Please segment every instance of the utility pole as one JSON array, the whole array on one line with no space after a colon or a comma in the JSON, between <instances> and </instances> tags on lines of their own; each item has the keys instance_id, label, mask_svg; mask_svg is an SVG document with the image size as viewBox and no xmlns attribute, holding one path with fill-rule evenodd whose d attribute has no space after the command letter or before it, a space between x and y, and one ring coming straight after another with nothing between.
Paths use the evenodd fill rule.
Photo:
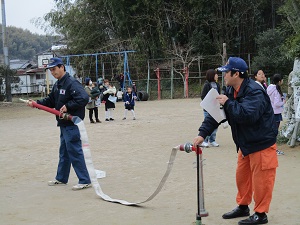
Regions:
<instances>
[{"instance_id":1,"label":"utility pole","mask_svg":"<svg viewBox=\"0 0 300 225\"><path fill-rule=\"evenodd\" d=\"M6 66L9 66L8 51L7 43L6 26L6 22L5 5L5 1L3 0L1 0L2 12L2 30L3 46L4 62Z\"/></svg>"},{"instance_id":2,"label":"utility pole","mask_svg":"<svg viewBox=\"0 0 300 225\"><path fill-rule=\"evenodd\" d=\"M6 99L8 102L12 102L11 88L9 72L9 66L8 47L7 41L6 26L6 22L5 5L5 1L3 0L1 0L2 14L2 30L3 48L4 59L5 69L5 75L6 93Z\"/></svg>"},{"instance_id":3,"label":"utility pole","mask_svg":"<svg viewBox=\"0 0 300 225\"><path fill-rule=\"evenodd\" d=\"M222 61L222 65L225 65L227 61L227 52L226 43L223 43L223 50ZM225 74L226 73L222 72L222 91L225 84L224 83L224 78Z\"/></svg>"}]
</instances>

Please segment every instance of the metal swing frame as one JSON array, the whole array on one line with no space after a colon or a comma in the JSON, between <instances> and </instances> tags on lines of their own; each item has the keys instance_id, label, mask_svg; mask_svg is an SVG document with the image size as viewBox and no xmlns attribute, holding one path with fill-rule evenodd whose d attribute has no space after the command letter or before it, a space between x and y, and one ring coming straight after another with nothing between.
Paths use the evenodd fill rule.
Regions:
<instances>
[{"instance_id":1,"label":"metal swing frame","mask_svg":"<svg viewBox=\"0 0 300 225\"><path fill-rule=\"evenodd\" d=\"M95 57L96 69L96 80L98 80L99 76L99 70L98 66L99 56L104 55L122 55L124 56L123 63L123 71L124 77L123 86L123 90L124 92L126 82L128 82L128 85L131 86L132 84L132 80L131 80L129 67L128 60L128 53L133 53L136 51L130 50L126 51L114 52L104 52L88 54L80 54L70 55L60 56L61 58L65 58L66 60L66 65L69 66L70 66L71 59L72 57L93 56ZM104 70L104 64L102 69Z\"/></svg>"}]
</instances>

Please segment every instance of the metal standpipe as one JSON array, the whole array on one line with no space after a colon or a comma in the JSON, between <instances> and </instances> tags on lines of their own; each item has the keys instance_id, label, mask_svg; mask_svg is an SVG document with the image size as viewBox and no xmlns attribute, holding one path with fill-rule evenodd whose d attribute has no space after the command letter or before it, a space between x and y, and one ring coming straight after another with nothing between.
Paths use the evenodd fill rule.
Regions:
<instances>
[{"instance_id":1,"label":"metal standpipe","mask_svg":"<svg viewBox=\"0 0 300 225\"><path fill-rule=\"evenodd\" d=\"M203 167L202 150L198 145L196 150L197 164L197 196L198 210L196 216L196 225L202 225L201 217L206 217L208 216L208 212L205 210L204 197L203 175Z\"/></svg>"},{"instance_id":2,"label":"metal standpipe","mask_svg":"<svg viewBox=\"0 0 300 225\"><path fill-rule=\"evenodd\" d=\"M188 153L195 151L197 160L197 201L198 207L197 205L196 221L196 225L202 225L202 221L201 219L202 217L206 217L209 215L207 211L205 209L204 198L204 194L203 175L203 167L202 150L198 145L195 149L191 143L186 143L184 144L179 146L179 150L184 151Z\"/></svg>"}]
</instances>

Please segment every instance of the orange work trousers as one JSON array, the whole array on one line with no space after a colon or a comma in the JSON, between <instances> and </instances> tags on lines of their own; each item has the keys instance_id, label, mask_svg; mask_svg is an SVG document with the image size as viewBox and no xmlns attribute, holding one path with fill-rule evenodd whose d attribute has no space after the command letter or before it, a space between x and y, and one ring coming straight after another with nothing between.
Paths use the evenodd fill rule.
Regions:
<instances>
[{"instance_id":1,"label":"orange work trousers","mask_svg":"<svg viewBox=\"0 0 300 225\"><path fill-rule=\"evenodd\" d=\"M272 198L272 194L275 181L276 171L277 166L278 168L278 160L276 152L277 147L275 143L274 145L268 148L248 155L244 157L242 154L241 150L239 150L238 155L238 159L236 173L236 183L238 191L236 201L238 205L249 205L251 202L253 197L255 203L254 207L254 211L259 213L268 212L270 204Z\"/></svg>"}]
</instances>

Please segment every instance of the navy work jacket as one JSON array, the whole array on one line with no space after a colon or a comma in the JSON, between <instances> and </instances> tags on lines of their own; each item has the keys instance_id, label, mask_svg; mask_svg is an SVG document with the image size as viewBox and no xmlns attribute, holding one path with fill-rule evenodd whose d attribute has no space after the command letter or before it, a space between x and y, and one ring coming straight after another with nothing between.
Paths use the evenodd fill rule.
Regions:
<instances>
[{"instance_id":1,"label":"navy work jacket","mask_svg":"<svg viewBox=\"0 0 300 225\"><path fill-rule=\"evenodd\" d=\"M77 116L83 120L85 116L85 107L89 100L89 96L88 95L81 84L74 78L67 73L60 79L56 81L54 85L50 94L46 98L37 101L37 103L58 110L64 105L65 105L67 109L67 113L68 113L74 116ZM63 120L56 116L58 126L69 126L74 125L72 121Z\"/></svg>"},{"instance_id":2,"label":"navy work jacket","mask_svg":"<svg viewBox=\"0 0 300 225\"><path fill-rule=\"evenodd\" d=\"M226 118L231 127L233 139L236 145L237 149L241 149L243 155L245 156L250 154L267 148L275 144L278 131L274 118L274 114L269 97L264 89L251 79L245 78L241 85L240 89L237 95L236 99L234 99L234 91L233 87L227 87L225 94L229 99L225 102L224 107ZM212 133L219 125L209 114L204 120L199 129L199 135L204 138Z\"/></svg>"}]
</instances>

